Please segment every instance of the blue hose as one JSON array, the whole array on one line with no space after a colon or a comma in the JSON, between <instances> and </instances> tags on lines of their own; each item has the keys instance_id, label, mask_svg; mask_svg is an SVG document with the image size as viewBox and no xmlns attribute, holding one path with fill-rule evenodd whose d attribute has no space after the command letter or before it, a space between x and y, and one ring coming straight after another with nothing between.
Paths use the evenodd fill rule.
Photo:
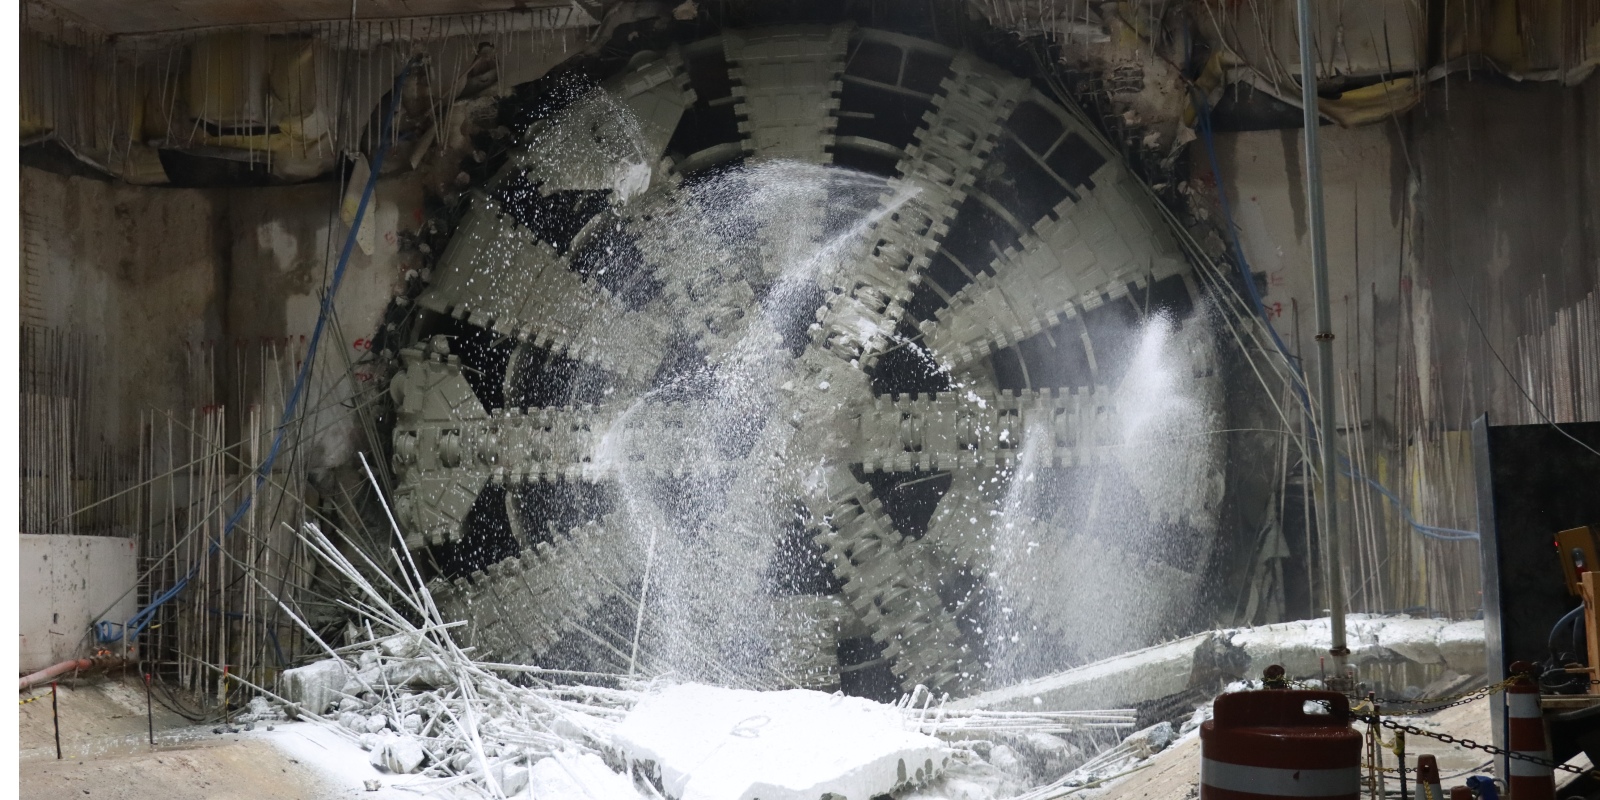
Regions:
<instances>
[{"instance_id":1,"label":"blue hose","mask_svg":"<svg viewBox=\"0 0 1600 800\"><path fill-rule=\"evenodd\" d=\"M1341 473L1355 480L1363 480L1393 504L1408 524L1419 533L1428 538L1445 541L1479 540L1479 534L1473 531L1426 525L1416 521L1403 501L1379 482L1353 469L1348 459L1341 456L1342 469Z\"/></svg>"},{"instance_id":2,"label":"blue hose","mask_svg":"<svg viewBox=\"0 0 1600 800\"><path fill-rule=\"evenodd\" d=\"M418 60L414 58L406 63L395 79L388 110L382 121L378 143L369 175L328 289L323 296L320 311L308 348L277 427L273 442L265 459L257 470L254 492L244 498L227 521L220 536L210 541L207 556L214 554L251 506L253 498L262 488L278 456L286 433L300 402L324 329L333 309L333 304L344 275L366 211L373 195L389 145L391 125L398 109L405 78ZM170 588L154 596L149 604L130 619L125 628L126 635L130 640L144 631L151 623L157 610L178 596L198 573L206 557L202 557Z\"/></svg>"}]
</instances>

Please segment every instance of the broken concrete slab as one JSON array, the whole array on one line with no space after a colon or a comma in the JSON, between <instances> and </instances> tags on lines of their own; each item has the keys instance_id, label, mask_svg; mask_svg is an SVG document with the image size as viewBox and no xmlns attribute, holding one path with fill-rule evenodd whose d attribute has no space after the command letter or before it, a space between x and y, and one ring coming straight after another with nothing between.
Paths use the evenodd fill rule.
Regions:
<instances>
[{"instance_id":1,"label":"broken concrete slab","mask_svg":"<svg viewBox=\"0 0 1600 800\"><path fill-rule=\"evenodd\" d=\"M1187 637L1014 685L952 701L951 708L1011 710L1078 710L1129 707L1148 700L1180 693L1191 687L1198 649L1211 642L1214 634L1206 633Z\"/></svg>"},{"instance_id":2,"label":"broken concrete slab","mask_svg":"<svg viewBox=\"0 0 1600 800\"><path fill-rule=\"evenodd\" d=\"M669 796L683 800L811 800L821 797L864 800L930 780L947 767L954 753L936 738L916 732L898 708L864 699L804 690L761 692L685 684L646 697L630 712L613 734L614 744L633 762L651 762Z\"/></svg>"},{"instance_id":3,"label":"broken concrete slab","mask_svg":"<svg viewBox=\"0 0 1600 800\"><path fill-rule=\"evenodd\" d=\"M531 786L532 796L542 798L588 798L592 800L640 800L641 796L628 779L610 769L603 760L594 754L562 751L538 761L522 776L519 787L513 789L512 784L518 782L512 775L501 781L501 790L508 794Z\"/></svg>"},{"instance_id":4,"label":"broken concrete slab","mask_svg":"<svg viewBox=\"0 0 1600 800\"><path fill-rule=\"evenodd\" d=\"M1329 620L1323 618L1201 633L1010 686L951 701L950 707L1007 710L1077 710L1135 706L1195 689L1216 690L1219 681L1256 677L1270 664L1283 665L1291 678L1319 677L1330 642ZM1453 621L1397 616L1353 614L1346 619L1351 665L1408 661L1476 676L1486 671L1482 620Z\"/></svg>"},{"instance_id":5,"label":"broken concrete slab","mask_svg":"<svg viewBox=\"0 0 1600 800\"><path fill-rule=\"evenodd\" d=\"M1481 674L1486 670L1482 620L1448 622L1444 620L1360 614L1352 614L1347 619L1348 662L1354 666L1375 663L1407 661L1427 665L1438 665L1465 674ZM1224 632L1230 646L1243 650L1248 659L1246 676L1255 677L1269 664L1281 664L1291 678L1315 677L1322 673L1330 639L1329 620L1323 618L1275 624Z\"/></svg>"},{"instance_id":6,"label":"broken concrete slab","mask_svg":"<svg viewBox=\"0 0 1600 800\"><path fill-rule=\"evenodd\" d=\"M392 733L384 733L377 745L372 748L369 760L372 765L383 768L394 774L409 774L417 771L426 759L426 754L420 742L410 736L398 736Z\"/></svg>"},{"instance_id":7,"label":"broken concrete slab","mask_svg":"<svg viewBox=\"0 0 1600 800\"><path fill-rule=\"evenodd\" d=\"M285 671L280 678L281 695L300 709L315 715L323 715L332 704L346 696L346 686L355 674L349 665L339 659L327 659Z\"/></svg>"}]
</instances>

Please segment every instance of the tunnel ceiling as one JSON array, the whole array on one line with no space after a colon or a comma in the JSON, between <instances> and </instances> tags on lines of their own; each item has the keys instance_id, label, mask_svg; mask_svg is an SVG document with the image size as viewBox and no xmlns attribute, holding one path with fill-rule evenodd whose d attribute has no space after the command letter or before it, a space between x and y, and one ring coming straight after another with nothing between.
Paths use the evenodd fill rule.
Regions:
<instances>
[{"instance_id":1,"label":"tunnel ceiling","mask_svg":"<svg viewBox=\"0 0 1600 800\"><path fill-rule=\"evenodd\" d=\"M1071 587L1028 569L1062 559L1139 560L1132 584L1192 587L1205 558L1223 487L1213 464L1150 479L1127 449L1105 448L1142 320L1158 309L1183 318L1194 306L1188 266L1154 206L1111 151L1033 84L962 51L883 31L817 26L738 31L660 52L640 52L596 89L556 88L532 102L536 119L499 171L475 188L417 303L430 314L394 379L396 510L411 549L428 555L441 573L434 589L446 616L468 620L466 639L489 659L621 672L703 634L717 664L741 661L751 683L885 692L925 685L958 694L985 686L998 605L1044 630L1062 627L1054 603L1124 603L1139 586ZM1092 471L1122 475L1124 505L1152 525L1189 531L1190 550L1151 557L1136 542L1075 535L1067 511L1012 514L1021 464L1033 479L1069 487ZM1026 540L1028 557L1006 567L1036 587L1002 599L987 582L1003 538ZM1214 408L1218 383L1203 337L1189 337L1185 390ZM758 643L727 642L729 627L771 631ZM694 564L692 581L676 575L670 553ZM1155 603L1154 617L1182 611Z\"/></svg>"},{"instance_id":2,"label":"tunnel ceiling","mask_svg":"<svg viewBox=\"0 0 1600 800\"><path fill-rule=\"evenodd\" d=\"M250 2L235 0L170 0L160 3L131 3L114 0L42 0L43 5L67 13L76 21L106 35L122 35L250 25L349 20L352 14L352 5L341 0L254 0ZM373 20L424 17L434 15L460 15L543 8L560 8L575 5L568 0L371 0L360 5L356 12L357 20ZM577 3L583 9L598 11L597 3Z\"/></svg>"}]
</instances>

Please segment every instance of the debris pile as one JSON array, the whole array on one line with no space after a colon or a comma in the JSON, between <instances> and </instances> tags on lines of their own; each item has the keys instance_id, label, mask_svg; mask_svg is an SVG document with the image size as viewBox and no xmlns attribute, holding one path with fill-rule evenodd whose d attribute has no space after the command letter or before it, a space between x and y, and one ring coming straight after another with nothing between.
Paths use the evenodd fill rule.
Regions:
<instances>
[{"instance_id":1,"label":"debris pile","mask_svg":"<svg viewBox=\"0 0 1600 800\"><path fill-rule=\"evenodd\" d=\"M347 630L343 648L323 645L329 658L284 673L274 704L257 697L243 717L250 720L305 719L328 726L367 751L372 766L405 778L395 786L419 791L474 796L587 796L609 800L668 797L685 800L835 796L866 799L894 791L926 797L996 797L1000 788L1026 786L1033 762L1057 776L1132 729L1133 711L1025 712L954 709L921 686L894 705L807 690L762 692L480 662L450 636L457 624L441 618L413 565L394 551L395 569L382 570L359 554L360 567L315 526L306 526L303 539L354 591L345 603L362 618Z\"/></svg>"},{"instance_id":2,"label":"debris pile","mask_svg":"<svg viewBox=\"0 0 1600 800\"><path fill-rule=\"evenodd\" d=\"M363 617L361 626L346 633L349 644L337 650L318 639L330 658L284 673L278 697L289 715L332 724L371 753L371 763L394 773L420 775L411 787L431 791L468 784L494 798L515 793L527 786L530 765L557 753L598 754L609 752L612 730L642 694L643 685L616 680L617 686L563 685L538 668L478 662L448 635L454 624L442 620L414 565L392 550L399 582L358 553L367 569L358 568L316 525L306 525L302 538L355 593L346 603Z\"/></svg>"}]
</instances>

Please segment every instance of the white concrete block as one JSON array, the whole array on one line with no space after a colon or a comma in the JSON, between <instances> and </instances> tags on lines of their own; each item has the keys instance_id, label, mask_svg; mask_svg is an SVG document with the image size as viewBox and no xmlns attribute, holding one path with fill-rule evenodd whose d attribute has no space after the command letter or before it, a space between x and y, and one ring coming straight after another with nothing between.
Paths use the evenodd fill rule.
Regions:
<instances>
[{"instance_id":1,"label":"white concrete block","mask_svg":"<svg viewBox=\"0 0 1600 800\"><path fill-rule=\"evenodd\" d=\"M20 605L19 666L23 671L33 671L73 658L92 654L96 641L89 627L100 620L112 623L114 632L120 635L124 622L136 612L134 587L137 575L137 552L134 540L120 537L21 534L19 548L19 590L24 602Z\"/></svg>"},{"instance_id":2,"label":"white concrete block","mask_svg":"<svg viewBox=\"0 0 1600 800\"><path fill-rule=\"evenodd\" d=\"M559 752L536 763L527 773L525 789L530 787L535 798L584 798L588 800L640 800L640 796L628 778L613 771L596 755L567 752ZM502 786L502 790L509 791L508 787Z\"/></svg>"},{"instance_id":3,"label":"white concrete block","mask_svg":"<svg viewBox=\"0 0 1600 800\"><path fill-rule=\"evenodd\" d=\"M1441 660L1451 669L1464 675L1485 674L1487 670L1484 621L1480 620L1466 620L1446 624L1437 632L1436 639Z\"/></svg>"},{"instance_id":4,"label":"white concrete block","mask_svg":"<svg viewBox=\"0 0 1600 800\"><path fill-rule=\"evenodd\" d=\"M1443 619L1394 619L1384 624L1378 635L1379 643L1384 647L1409 660L1419 664L1439 664L1443 662L1436 637L1447 624Z\"/></svg>"},{"instance_id":5,"label":"white concrete block","mask_svg":"<svg viewBox=\"0 0 1600 800\"><path fill-rule=\"evenodd\" d=\"M937 739L912 731L900 709L867 700L804 690L757 692L689 684L673 687L642 700L614 732L614 744L632 760L654 762L668 794L680 800L813 800L820 797L861 800L889 793L898 786L930 780L948 765L952 753Z\"/></svg>"},{"instance_id":6,"label":"white concrete block","mask_svg":"<svg viewBox=\"0 0 1600 800\"><path fill-rule=\"evenodd\" d=\"M421 744L415 739L408 736L397 736L392 733L378 734L381 738L378 744L372 748L369 761L372 765L385 769L394 774L409 774L417 771L425 759L425 752Z\"/></svg>"},{"instance_id":7,"label":"white concrete block","mask_svg":"<svg viewBox=\"0 0 1600 800\"><path fill-rule=\"evenodd\" d=\"M1435 620L1353 614L1347 618L1347 641L1351 651L1349 662L1355 665L1400 657L1422 664L1442 664L1467 674L1482 674L1485 668L1482 621L1446 623ZM1325 618L1282 623L1241 630L1232 635L1231 644L1244 649L1250 659L1245 675L1254 678L1268 665L1276 663L1285 667L1291 677L1314 677L1321 673L1330 640L1329 621Z\"/></svg>"},{"instance_id":8,"label":"white concrete block","mask_svg":"<svg viewBox=\"0 0 1600 800\"><path fill-rule=\"evenodd\" d=\"M1028 710L1077 710L1127 707L1143 701L1179 693L1187 689L1194 669L1196 651L1214 634L1206 633L1184 638L1011 686L952 701L950 706L957 708Z\"/></svg>"},{"instance_id":9,"label":"white concrete block","mask_svg":"<svg viewBox=\"0 0 1600 800\"><path fill-rule=\"evenodd\" d=\"M285 699L297 704L306 711L318 715L323 714L330 705L344 697L346 684L351 681L354 671L344 662L332 658L285 671L280 678L281 691Z\"/></svg>"}]
</instances>

